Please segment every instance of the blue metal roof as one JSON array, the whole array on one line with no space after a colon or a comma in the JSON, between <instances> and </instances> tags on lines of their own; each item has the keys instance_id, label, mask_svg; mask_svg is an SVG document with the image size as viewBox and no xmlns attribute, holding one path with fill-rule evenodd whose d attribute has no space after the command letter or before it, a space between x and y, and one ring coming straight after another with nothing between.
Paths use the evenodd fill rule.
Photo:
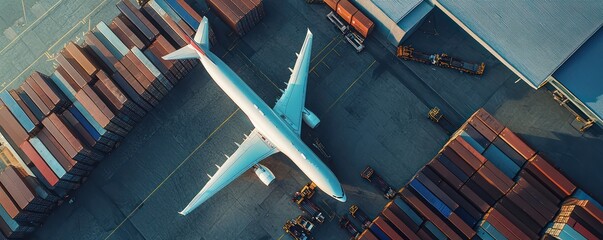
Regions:
<instances>
[{"instance_id":1,"label":"blue metal roof","mask_svg":"<svg viewBox=\"0 0 603 240\"><path fill-rule=\"evenodd\" d=\"M601 63L601 57L603 54L603 28L600 28L592 37L569 58L553 75L559 82L591 110L601 118L603 118L603 66Z\"/></svg>"},{"instance_id":2,"label":"blue metal roof","mask_svg":"<svg viewBox=\"0 0 603 240\"><path fill-rule=\"evenodd\" d=\"M370 0L380 9L392 20L397 23L422 2L424 0Z\"/></svg>"},{"instance_id":3,"label":"blue metal roof","mask_svg":"<svg viewBox=\"0 0 603 240\"><path fill-rule=\"evenodd\" d=\"M437 0L443 7L449 11L504 59L537 87L550 75L603 24L603 1L599 0L496 0L485 1L465 0Z\"/></svg>"}]
</instances>

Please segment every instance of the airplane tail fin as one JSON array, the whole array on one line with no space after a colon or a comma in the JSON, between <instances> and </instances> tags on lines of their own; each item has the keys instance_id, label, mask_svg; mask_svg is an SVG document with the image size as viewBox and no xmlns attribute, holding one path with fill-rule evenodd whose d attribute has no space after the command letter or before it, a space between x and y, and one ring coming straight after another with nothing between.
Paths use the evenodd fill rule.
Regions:
<instances>
[{"instance_id":1,"label":"airplane tail fin","mask_svg":"<svg viewBox=\"0 0 603 240\"><path fill-rule=\"evenodd\" d=\"M201 52L209 50L210 45L208 36L209 34L209 27L208 22L206 17L204 17L199 26L193 40L199 47ZM165 60L194 59L199 59L199 53L196 49L191 43L177 50L162 57Z\"/></svg>"}]
</instances>

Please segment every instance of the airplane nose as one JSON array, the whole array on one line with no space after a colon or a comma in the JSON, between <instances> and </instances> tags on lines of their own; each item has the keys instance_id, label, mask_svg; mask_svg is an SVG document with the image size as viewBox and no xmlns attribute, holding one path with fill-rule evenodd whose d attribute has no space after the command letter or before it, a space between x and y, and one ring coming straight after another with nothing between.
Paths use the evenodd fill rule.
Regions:
<instances>
[{"instance_id":1,"label":"airplane nose","mask_svg":"<svg viewBox=\"0 0 603 240\"><path fill-rule=\"evenodd\" d=\"M341 198L337 198L338 201L342 202L346 202L347 200L347 196L345 194L345 192Z\"/></svg>"}]
</instances>

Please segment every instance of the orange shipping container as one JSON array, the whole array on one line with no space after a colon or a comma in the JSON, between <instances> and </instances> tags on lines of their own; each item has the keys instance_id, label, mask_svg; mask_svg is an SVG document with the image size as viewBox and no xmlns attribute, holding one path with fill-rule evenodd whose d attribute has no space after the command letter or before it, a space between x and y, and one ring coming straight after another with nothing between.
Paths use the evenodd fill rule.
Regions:
<instances>
[{"instance_id":1,"label":"orange shipping container","mask_svg":"<svg viewBox=\"0 0 603 240\"><path fill-rule=\"evenodd\" d=\"M337 5L337 12L340 17L347 23L351 23L352 19L352 17L358 10L351 2L350 4L349 0L340 0L338 4Z\"/></svg>"},{"instance_id":2,"label":"orange shipping container","mask_svg":"<svg viewBox=\"0 0 603 240\"><path fill-rule=\"evenodd\" d=\"M336 11L337 7L337 5L340 0L324 0L324 3L328 5L332 10Z\"/></svg>"},{"instance_id":3,"label":"orange shipping container","mask_svg":"<svg viewBox=\"0 0 603 240\"><path fill-rule=\"evenodd\" d=\"M358 31L365 38L370 34L374 27L374 23L360 11L357 11L353 16L351 22L352 27Z\"/></svg>"}]
</instances>

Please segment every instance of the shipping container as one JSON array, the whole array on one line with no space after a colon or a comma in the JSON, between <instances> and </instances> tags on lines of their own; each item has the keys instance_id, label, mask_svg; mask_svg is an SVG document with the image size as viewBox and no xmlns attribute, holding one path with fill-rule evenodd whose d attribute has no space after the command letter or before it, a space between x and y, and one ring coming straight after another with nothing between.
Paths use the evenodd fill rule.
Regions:
<instances>
[{"instance_id":1,"label":"shipping container","mask_svg":"<svg viewBox=\"0 0 603 240\"><path fill-rule=\"evenodd\" d=\"M388 237L386 233L382 230L374 223L370 225L369 229L378 239L383 240L389 240L392 239Z\"/></svg>"},{"instance_id":2,"label":"shipping container","mask_svg":"<svg viewBox=\"0 0 603 240\"><path fill-rule=\"evenodd\" d=\"M425 175L421 172L420 172L416 175L416 179L421 183L432 193L447 206L448 206L449 209L453 210L453 211L459 207L460 206L432 181Z\"/></svg>"},{"instance_id":3,"label":"shipping container","mask_svg":"<svg viewBox=\"0 0 603 240\"><path fill-rule=\"evenodd\" d=\"M162 36L166 37L173 46L182 47L187 45L187 42L182 39L177 33L175 28L172 27L177 25L167 13L154 1L150 1L145 5L143 7L144 12L148 15L150 20L151 18L155 23ZM167 21L171 21L170 23ZM169 25L173 24L172 26Z\"/></svg>"},{"instance_id":4,"label":"shipping container","mask_svg":"<svg viewBox=\"0 0 603 240\"><path fill-rule=\"evenodd\" d=\"M87 76L93 76L98 70L98 66L97 68L96 64L84 50L79 46L72 42L68 42L64 49L64 50L68 52L79 64L85 71Z\"/></svg>"},{"instance_id":5,"label":"shipping container","mask_svg":"<svg viewBox=\"0 0 603 240\"><path fill-rule=\"evenodd\" d=\"M430 209L421 201L417 197L417 196L409 191L402 191L401 195L404 200L415 209L423 216L432 223L445 234L448 238L453 239L462 239L458 234Z\"/></svg>"},{"instance_id":6,"label":"shipping container","mask_svg":"<svg viewBox=\"0 0 603 240\"><path fill-rule=\"evenodd\" d=\"M384 207L389 211L390 211L406 225L412 232L416 232L419 228L420 226L423 222L422 218L414 213L415 212L410 212L410 214L405 213L397 204L392 201L391 201ZM403 201L397 198L394 199L397 199L403 202Z\"/></svg>"},{"instance_id":7,"label":"shipping container","mask_svg":"<svg viewBox=\"0 0 603 240\"><path fill-rule=\"evenodd\" d=\"M482 121L478 118L477 117L473 117L468 120L468 125L475 129L478 133L490 142L494 141L498 134L491 129Z\"/></svg>"},{"instance_id":8,"label":"shipping container","mask_svg":"<svg viewBox=\"0 0 603 240\"><path fill-rule=\"evenodd\" d=\"M425 219L421 216L404 201L402 199L398 198L394 198L393 203L391 210L398 214L401 212L405 215L398 215L399 217L406 216L410 218L411 222L415 224L417 227L423 224L424 220ZM405 222L410 223L410 222L405 219Z\"/></svg>"},{"instance_id":9,"label":"shipping container","mask_svg":"<svg viewBox=\"0 0 603 240\"><path fill-rule=\"evenodd\" d=\"M136 48L132 48L131 51L134 55L151 73L154 77L158 79L163 86L164 89L169 92L173 87L172 83L168 80L160 70L153 64L149 58L146 57L142 51Z\"/></svg>"},{"instance_id":10,"label":"shipping container","mask_svg":"<svg viewBox=\"0 0 603 240\"><path fill-rule=\"evenodd\" d=\"M156 56L151 49L147 49L143 51L144 54L153 65L158 69L168 82L169 83L165 83L166 87L170 86L169 89L173 88L173 83L177 81L175 76L174 75L162 61L164 59L160 59L160 57ZM154 46L149 46L152 47Z\"/></svg>"},{"instance_id":11,"label":"shipping container","mask_svg":"<svg viewBox=\"0 0 603 240\"><path fill-rule=\"evenodd\" d=\"M153 107L145 100L139 95L138 91L139 87L141 90L142 88L139 84L133 86L129 84L129 82L119 73L117 72L112 75L112 78L116 85L118 85L124 92L127 96L146 112L150 111ZM115 65L118 66L124 67L120 63ZM124 73L129 74L127 71Z\"/></svg>"},{"instance_id":12,"label":"shipping container","mask_svg":"<svg viewBox=\"0 0 603 240\"><path fill-rule=\"evenodd\" d=\"M153 106L157 106L161 97L158 92L151 84L134 65L127 57L123 57L120 61L124 68L125 72L121 75L124 76L126 80L131 85L137 85L141 88L142 92L138 92L147 102Z\"/></svg>"},{"instance_id":13,"label":"shipping container","mask_svg":"<svg viewBox=\"0 0 603 240\"><path fill-rule=\"evenodd\" d=\"M52 154L45 145L42 141L40 141L38 137L33 137L28 140L32 146L53 171L57 176L58 178L68 180L78 178L72 175L67 173L66 171L59 162Z\"/></svg>"},{"instance_id":14,"label":"shipping container","mask_svg":"<svg viewBox=\"0 0 603 240\"><path fill-rule=\"evenodd\" d=\"M12 219L8 213L4 208L0 206L0 229L2 232L1 236L8 238L21 238L25 237L28 232L33 232L35 228L31 226L21 224Z\"/></svg>"},{"instance_id":15,"label":"shipping container","mask_svg":"<svg viewBox=\"0 0 603 240\"><path fill-rule=\"evenodd\" d=\"M29 137L27 133L23 127L22 127L18 121L1 100L0 102L0 128L4 130L9 139L14 143L25 141Z\"/></svg>"},{"instance_id":16,"label":"shipping container","mask_svg":"<svg viewBox=\"0 0 603 240\"><path fill-rule=\"evenodd\" d=\"M155 43L157 43L157 45L156 45L161 51L163 55L159 56L164 56L177 50L176 49L176 48L167 41L166 38L162 37L157 37ZM185 65L183 60L176 60L178 61L173 61L176 68L179 73L180 73L180 77L178 79L182 78L186 73L186 70Z\"/></svg>"},{"instance_id":17,"label":"shipping container","mask_svg":"<svg viewBox=\"0 0 603 240\"><path fill-rule=\"evenodd\" d=\"M50 119L51 116L57 117L53 114L43 120L44 127L43 131L47 131L56 141L56 146L66 153L65 158L74 164L73 160L84 163L88 164L92 164L96 162L77 150L70 144L66 138Z\"/></svg>"},{"instance_id":18,"label":"shipping container","mask_svg":"<svg viewBox=\"0 0 603 240\"><path fill-rule=\"evenodd\" d=\"M139 38L135 31L139 31L138 30L124 15L120 15L115 18L111 24L111 29L115 32L119 31L120 33L125 35L128 41L132 43L130 45L125 44L130 48L135 47L139 48L144 49L149 42L144 39ZM121 40L125 43L124 39Z\"/></svg>"},{"instance_id":19,"label":"shipping container","mask_svg":"<svg viewBox=\"0 0 603 240\"><path fill-rule=\"evenodd\" d=\"M87 48L94 52L93 56L100 60L99 63L102 62L101 67L104 71L111 72L111 73L116 71L116 68L114 66L118 61L117 57L113 53L110 49L105 46L92 32L88 32L85 36L85 43L87 44Z\"/></svg>"},{"instance_id":20,"label":"shipping container","mask_svg":"<svg viewBox=\"0 0 603 240\"><path fill-rule=\"evenodd\" d=\"M442 150L442 154L439 158L439 159L445 166L451 164L455 165L456 169L457 168L464 173L461 175L456 175L462 180L466 180L465 177L467 176L471 176L476 172L476 168L472 166L460 156L456 153L448 146ZM450 170L454 173L454 172L451 168ZM463 176L462 178L460 177Z\"/></svg>"},{"instance_id":21,"label":"shipping container","mask_svg":"<svg viewBox=\"0 0 603 240\"><path fill-rule=\"evenodd\" d=\"M118 139L115 140L120 140L126 135L128 131L117 124L114 120L114 116L108 111L102 111L107 108L105 104L92 92L94 91L87 86L86 90L82 89L76 95L76 97L81 104L88 110L94 119L105 129L110 132L114 133Z\"/></svg>"},{"instance_id":22,"label":"shipping container","mask_svg":"<svg viewBox=\"0 0 603 240\"><path fill-rule=\"evenodd\" d=\"M513 223L517 223L517 227L521 229L523 233L534 236L531 238L533 239L537 238L537 234L543 227L537 223L529 216L516 205L505 197L503 197L497 204L494 208L495 208L508 219Z\"/></svg>"},{"instance_id":23,"label":"shipping container","mask_svg":"<svg viewBox=\"0 0 603 240\"><path fill-rule=\"evenodd\" d=\"M135 103L134 101L130 100L124 92L103 72L99 72L96 76L100 79L95 86L105 93L107 97L115 98L114 102L121 104L131 112L134 114L128 114L132 118L136 121L140 121L146 113L146 111Z\"/></svg>"},{"instance_id":24,"label":"shipping container","mask_svg":"<svg viewBox=\"0 0 603 240\"><path fill-rule=\"evenodd\" d=\"M374 27L374 23L365 15L360 11L357 11L352 17L350 24L353 28L359 32L362 36L366 38L372 31Z\"/></svg>"},{"instance_id":25,"label":"shipping container","mask_svg":"<svg viewBox=\"0 0 603 240\"><path fill-rule=\"evenodd\" d=\"M399 234L397 232L394 228L394 227L389 224L383 217L382 217L379 216L374 219L373 224L376 225L381 230L391 239L402 239L402 236Z\"/></svg>"},{"instance_id":26,"label":"shipping container","mask_svg":"<svg viewBox=\"0 0 603 240\"><path fill-rule=\"evenodd\" d=\"M183 68L179 61L168 61L161 58L170 52L165 51L159 42L155 40L155 42L151 44L145 53L145 55L151 59L152 61L154 58L156 63L162 63L160 64L156 64L156 67L160 65L165 67L170 73L163 73L174 77L168 78L174 86L178 81L179 79L183 77L183 73L180 71L180 67L176 67L179 65ZM163 38L163 36L158 36L157 39Z\"/></svg>"},{"instance_id":27,"label":"shipping container","mask_svg":"<svg viewBox=\"0 0 603 240\"><path fill-rule=\"evenodd\" d=\"M55 186L59 180L57 176L36 150L33 147L28 141L23 141L19 146L24 153L31 161L35 167L39 170L43 177L51 186Z\"/></svg>"},{"instance_id":28,"label":"shipping container","mask_svg":"<svg viewBox=\"0 0 603 240\"><path fill-rule=\"evenodd\" d=\"M24 176L19 175L16 169L11 166L7 166L0 176L0 182L1 184L13 200L21 210L26 211L38 213L47 213L53 208L55 203L44 199L35 192L35 186L28 186L28 183L24 180Z\"/></svg>"},{"instance_id":29,"label":"shipping container","mask_svg":"<svg viewBox=\"0 0 603 240\"><path fill-rule=\"evenodd\" d=\"M27 115L15 100L9 93L8 91L2 91L0 94L1 104L0 106L4 106L9 109L12 114L19 123L28 133L32 133L36 131L36 126Z\"/></svg>"},{"instance_id":30,"label":"shipping container","mask_svg":"<svg viewBox=\"0 0 603 240\"><path fill-rule=\"evenodd\" d=\"M79 182L82 176L87 176L92 168L91 166L71 159L69 155L65 150L62 145L48 129L44 128L39 132L37 136L44 145L65 170L68 173L72 175L77 176L66 180L70 180L74 182Z\"/></svg>"},{"instance_id":31,"label":"shipping container","mask_svg":"<svg viewBox=\"0 0 603 240\"><path fill-rule=\"evenodd\" d=\"M49 97L42 89L33 79L33 76L28 77L23 84L24 85L29 85L34 92L42 101L45 106L52 112L54 112L58 110L58 108L52 101Z\"/></svg>"},{"instance_id":32,"label":"shipping container","mask_svg":"<svg viewBox=\"0 0 603 240\"><path fill-rule=\"evenodd\" d=\"M58 107L58 111L63 111L67 105L71 104L69 100L49 78L49 76L44 75L38 72L34 72L31 76L35 83L37 83L48 97L51 99L52 103Z\"/></svg>"},{"instance_id":33,"label":"shipping container","mask_svg":"<svg viewBox=\"0 0 603 240\"><path fill-rule=\"evenodd\" d=\"M452 213L452 209L451 209L432 193L422 184L415 178L415 179L410 182L408 186L410 186L414 191L417 195L421 196L424 201L430 205L445 218L448 218Z\"/></svg>"},{"instance_id":34,"label":"shipping container","mask_svg":"<svg viewBox=\"0 0 603 240\"><path fill-rule=\"evenodd\" d=\"M334 11L338 10L337 9L337 5L340 0L324 0L324 3L328 6Z\"/></svg>"},{"instance_id":35,"label":"shipping container","mask_svg":"<svg viewBox=\"0 0 603 240\"><path fill-rule=\"evenodd\" d=\"M480 120L493 131L497 134L497 135L501 133L505 127L497 120L495 118L482 108L480 108L474 113L472 117L475 117Z\"/></svg>"},{"instance_id":36,"label":"shipping container","mask_svg":"<svg viewBox=\"0 0 603 240\"><path fill-rule=\"evenodd\" d=\"M498 230L504 235L508 238L529 239L535 239L535 236L532 234L526 233L519 229L517 225L512 222L495 208L493 208L490 212L488 217L488 221Z\"/></svg>"},{"instance_id":37,"label":"shipping container","mask_svg":"<svg viewBox=\"0 0 603 240\"><path fill-rule=\"evenodd\" d=\"M487 221L484 221L481 227L479 228L481 229L486 233L484 234L480 234L481 231L478 230L478 234L481 238L485 240L488 239L502 240L507 239L505 236Z\"/></svg>"},{"instance_id":38,"label":"shipping container","mask_svg":"<svg viewBox=\"0 0 603 240\"><path fill-rule=\"evenodd\" d=\"M535 155L535 151L533 150L523 141L514 133L509 129L505 128L500 134L499 136L512 147L522 156L527 160L531 158Z\"/></svg>"},{"instance_id":39,"label":"shipping container","mask_svg":"<svg viewBox=\"0 0 603 240\"><path fill-rule=\"evenodd\" d=\"M483 155L500 170L507 176L512 179L516 176L520 169L520 167L511 159L507 156L499 149L494 145L490 145L485 151Z\"/></svg>"},{"instance_id":40,"label":"shipping container","mask_svg":"<svg viewBox=\"0 0 603 240\"><path fill-rule=\"evenodd\" d=\"M63 117L59 115L51 114L46 118L51 121L49 122L53 125L64 135L68 143L72 145L74 149L82 154L92 160L97 161L101 160L104 156L104 154L89 148L91 147L83 141L75 132L74 130L67 125L66 121Z\"/></svg>"},{"instance_id":41,"label":"shipping container","mask_svg":"<svg viewBox=\"0 0 603 240\"><path fill-rule=\"evenodd\" d=\"M89 82L87 79L91 77L83 74L82 76L81 72L85 72L79 65L78 63L74 61L70 55L64 50L59 54L58 53L56 60L59 64L65 71L70 77L70 79L73 79L73 82L69 82L70 86L77 91L78 90Z\"/></svg>"},{"instance_id":42,"label":"shipping container","mask_svg":"<svg viewBox=\"0 0 603 240\"><path fill-rule=\"evenodd\" d=\"M467 181L471 175L471 173L469 174L465 173L461 168L445 156L444 155L440 155L437 159L436 161L439 161L443 167L444 167L449 171L454 174L454 176L460 180L463 183Z\"/></svg>"},{"instance_id":43,"label":"shipping container","mask_svg":"<svg viewBox=\"0 0 603 240\"><path fill-rule=\"evenodd\" d=\"M44 115L40 109L36 105L33 101L21 87L18 87L18 88L14 90L18 95L26 106L33 112L38 120L41 120L44 116Z\"/></svg>"},{"instance_id":44,"label":"shipping container","mask_svg":"<svg viewBox=\"0 0 603 240\"><path fill-rule=\"evenodd\" d=\"M28 84L24 82L20 87L20 89L24 91L27 96L27 98L31 99L35 106L37 108L41 111L44 116L46 116L50 114L50 110L47 106L42 100Z\"/></svg>"},{"instance_id":45,"label":"shipping container","mask_svg":"<svg viewBox=\"0 0 603 240\"><path fill-rule=\"evenodd\" d=\"M500 138L497 137L493 142L492 144L495 146L502 152L517 165L521 167L525 164L526 160L516 151L507 143Z\"/></svg>"},{"instance_id":46,"label":"shipping container","mask_svg":"<svg viewBox=\"0 0 603 240\"><path fill-rule=\"evenodd\" d=\"M128 48L115 34L104 22L100 22L100 23L96 25L97 32L93 32L99 40L109 49L115 49L111 52L120 60L128 52Z\"/></svg>"},{"instance_id":47,"label":"shipping container","mask_svg":"<svg viewBox=\"0 0 603 240\"><path fill-rule=\"evenodd\" d=\"M439 160L433 160L427 165L443 179L449 183L450 185L456 189L460 189L464 182L459 179L459 178L443 165L442 164Z\"/></svg>"},{"instance_id":48,"label":"shipping container","mask_svg":"<svg viewBox=\"0 0 603 240\"><path fill-rule=\"evenodd\" d=\"M346 23L350 24L352 20L352 16L359 10L348 0L340 0L337 5L337 13Z\"/></svg>"},{"instance_id":49,"label":"shipping container","mask_svg":"<svg viewBox=\"0 0 603 240\"><path fill-rule=\"evenodd\" d=\"M21 98L17 91L13 90L7 90L10 95L18 105L25 113L26 115L32 123L36 126L40 125L39 119L40 121L43 117L43 116L40 111L39 114L34 113L28 106Z\"/></svg>"},{"instance_id":50,"label":"shipping container","mask_svg":"<svg viewBox=\"0 0 603 240\"><path fill-rule=\"evenodd\" d=\"M157 29L130 1L119 1L116 5L122 14L127 18L136 26L149 42L152 42L159 33Z\"/></svg>"},{"instance_id":51,"label":"shipping container","mask_svg":"<svg viewBox=\"0 0 603 240\"><path fill-rule=\"evenodd\" d=\"M481 134L473 127L467 123L460 134L462 138L466 140L475 149L480 153L484 153L482 152L492 143Z\"/></svg>"},{"instance_id":52,"label":"shipping container","mask_svg":"<svg viewBox=\"0 0 603 240\"><path fill-rule=\"evenodd\" d=\"M474 183L486 192L489 197L495 201L501 197L506 193L501 187L496 187L501 185L500 184L500 183L489 177L483 174L483 172L478 171L477 173L472 176L470 181L474 182Z\"/></svg>"},{"instance_id":53,"label":"shipping container","mask_svg":"<svg viewBox=\"0 0 603 240\"><path fill-rule=\"evenodd\" d=\"M380 240L374 234L367 229L358 237L358 240Z\"/></svg>"},{"instance_id":54,"label":"shipping container","mask_svg":"<svg viewBox=\"0 0 603 240\"><path fill-rule=\"evenodd\" d=\"M382 213L382 214L388 221L392 223L393 226L407 239L419 239L419 238L413 230L402 220L391 210L389 208L385 208Z\"/></svg>"},{"instance_id":55,"label":"shipping container","mask_svg":"<svg viewBox=\"0 0 603 240\"><path fill-rule=\"evenodd\" d=\"M506 199L513 203L520 209L524 212L526 213L526 215L540 226L544 227L551 219L553 217L548 217L544 216L528 202L526 201L519 195L515 192L512 191L505 195Z\"/></svg>"},{"instance_id":56,"label":"shipping container","mask_svg":"<svg viewBox=\"0 0 603 240\"><path fill-rule=\"evenodd\" d=\"M536 155L529 163L525 168L531 173L553 192L557 194L560 198L564 198L572 194L576 187L575 185L571 183L568 179L550 164L540 156Z\"/></svg>"},{"instance_id":57,"label":"shipping container","mask_svg":"<svg viewBox=\"0 0 603 240\"><path fill-rule=\"evenodd\" d=\"M546 199L539 199L534 197L531 193L537 191L534 189L527 189L521 185L515 185L509 194L513 193L513 194L518 196L541 215L542 215L547 222L551 220L559 209L559 208L554 206L552 208L548 205L544 205L540 202Z\"/></svg>"},{"instance_id":58,"label":"shipping container","mask_svg":"<svg viewBox=\"0 0 603 240\"><path fill-rule=\"evenodd\" d=\"M429 238L426 239L434 239L443 240L450 239L439 229L431 222L430 221L426 221L424 225L420 228L423 230L429 235Z\"/></svg>"},{"instance_id":59,"label":"shipping container","mask_svg":"<svg viewBox=\"0 0 603 240\"><path fill-rule=\"evenodd\" d=\"M161 99L167 94L167 90L160 82L144 65L131 51L125 57L131 62L134 69L136 71L140 74L141 78L145 80L144 84L150 84L148 87L159 101Z\"/></svg>"}]
</instances>

